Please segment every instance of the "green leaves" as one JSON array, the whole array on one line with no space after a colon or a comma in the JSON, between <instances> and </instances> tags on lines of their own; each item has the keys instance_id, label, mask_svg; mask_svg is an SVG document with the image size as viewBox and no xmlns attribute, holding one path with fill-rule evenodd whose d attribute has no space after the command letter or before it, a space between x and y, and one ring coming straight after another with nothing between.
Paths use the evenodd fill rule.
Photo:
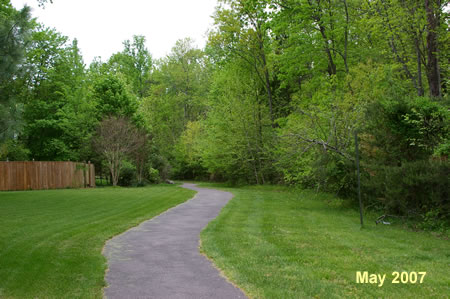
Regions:
<instances>
[{"instance_id":1,"label":"green leaves","mask_svg":"<svg viewBox=\"0 0 450 299\"><path fill-rule=\"evenodd\" d=\"M152 74L149 95L143 99L140 110L150 131L154 137L153 142L160 152L172 163L174 175L181 175L189 173L190 169L181 169L190 163L184 160L177 147L180 142L180 138L190 122L194 122L202 118L205 113L209 86L208 60L203 51L195 47L192 40L188 38L177 41L170 54L165 58L160 60Z\"/></svg>"},{"instance_id":2,"label":"green leaves","mask_svg":"<svg viewBox=\"0 0 450 299\"><path fill-rule=\"evenodd\" d=\"M98 114L97 118L100 120L107 116L121 116L132 117L136 112L138 106L136 100L131 93L128 92L124 83L115 75L111 74L107 74L100 78L94 85L93 97L96 102Z\"/></svg>"},{"instance_id":3,"label":"green leaves","mask_svg":"<svg viewBox=\"0 0 450 299\"><path fill-rule=\"evenodd\" d=\"M25 107L24 119L26 123L24 128L22 137L31 151L31 157L42 160L82 160L82 150L86 147L96 121L94 106L88 98L88 89L84 65L76 39L69 45L67 37L63 36L54 30L40 26L37 31L33 33L31 45L27 50L26 73L24 80L26 86L24 95Z\"/></svg>"},{"instance_id":4,"label":"green leaves","mask_svg":"<svg viewBox=\"0 0 450 299\"><path fill-rule=\"evenodd\" d=\"M128 40L123 42L124 48L122 52L114 54L109 60L108 63L109 67L113 73L119 73L123 75L123 78L127 84L131 86L133 92L137 97L141 98L145 96L148 90L148 83L151 70L153 66L152 58L148 50L145 46L146 41L144 36L138 36L134 35L132 41Z\"/></svg>"},{"instance_id":5,"label":"green leaves","mask_svg":"<svg viewBox=\"0 0 450 299\"><path fill-rule=\"evenodd\" d=\"M30 9L27 5L19 11L13 8L9 0L0 2L0 58L0 85L7 81L12 79L16 75L21 63L23 63L24 56L27 44L34 24L31 19Z\"/></svg>"}]
</instances>

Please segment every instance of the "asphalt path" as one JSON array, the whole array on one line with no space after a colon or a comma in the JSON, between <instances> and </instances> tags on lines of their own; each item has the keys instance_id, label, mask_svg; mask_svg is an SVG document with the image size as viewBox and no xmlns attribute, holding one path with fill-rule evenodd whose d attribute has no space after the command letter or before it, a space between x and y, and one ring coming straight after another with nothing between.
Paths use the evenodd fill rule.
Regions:
<instances>
[{"instance_id":1,"label":"asphalt path","mask_svg":"<svg viewBox=\"0 0 450 299\"><path fill-rule=\"evenodd\" d=\"M246 298L242 291L230 284L219 272L206 257L199 253L199 235L202 229L213 219L218 215L221 209L232 197L231 193L210 189L199 188L194 185L185 183L182 187L194 190L198 192L195 197L182 204L170 209L162 214L143 223L110 240L106 244L103 252L108 261L108 269L106 275L107 286L104 290L105 298L210 298Z\"/></svg>"}]
</instances>

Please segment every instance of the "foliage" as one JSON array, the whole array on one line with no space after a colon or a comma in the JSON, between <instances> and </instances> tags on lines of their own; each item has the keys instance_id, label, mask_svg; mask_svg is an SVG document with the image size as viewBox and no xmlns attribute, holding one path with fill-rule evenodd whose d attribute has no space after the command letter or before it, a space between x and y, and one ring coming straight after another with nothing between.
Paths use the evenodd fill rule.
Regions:
<instances>
[{"instance_id":1,"label":"foliage","mask_svg":"<svg viewBox=\"0 0 450 299\"><path fill-rule=\"evenodd\" d=\"M188 179L201 179L207 178L207 173L202 164L201 145L200 146L201 139L200 135L202 134L202 124L199 122L188 122L185 130L181 136L178 143L175 147L174 155L176 160L175 167L172 171L175 177L178 177Z\"/></svg>"},{"instance_id":2,"label":"foliage","mask_svg":"<svg viewBox=\"0 0 450 299\"><path fill-rule=\"evenodd\" d=\"M175 147L179 143L179 139L189 122L197 120L205 113L208 88L208 74L206 58L202 51L194 47L192 39L178 40L168 56L157 63L157 67L152 74L151 79L152 83L148 97L143 99L140 111L144 118L149 131L152 135L153 144L168 163L175 168L180 168L179 161L175 157Z\"/></svg>"},{"instance_id":3,"label":"foliage","mask_svg":"<svg viewBox=\"0 0 450 299\"><path fill-rule=\"evenodd\" d=\"M149 167L148 170L148 179L151 183L155 183L155 184L159 183L161 179L158 170L152 167Z\"/></svg>"},{"instance_id":4,"label":"foliage","mask_svg":"<svg viewBox=\"0 0 450 299\"><path fill-rule=\"evenodd\" d=\"M25 107L23 117L26 123L23 132L24 138L31 152L31 156L37 160L79 160L83 158L82 151L87 145L96 123L93 111L93 105L87 98L87 87L84 79L85 73L83 63L76 40L68 45L67 38L61 35L54 30L41 27L33 35L32 42L27 54L27 61L28 69L24 79L26 84Z\"/></svg>"},{"instance_id":5,"label":"foliage","mask_svg":"<svg viewBox=\"0 0 450 299\"><path fill-rule=\"evenodd\" d=\"M93 96L97 105L98 119L103 119L104 117L119 116L131 118L136 112L138 107L136 100L130 92L129 93L126 86L117 75L111 74L106 74L99 79L99 81L95 82L94 87Z\"/></svg>"},{"instance_id":6,"label":"foliage","mask_svg":"<svg viewBox=\"0 0 450 299\"><path fill-rule=\"evenodd\" d=\"M137 183L136 178L136 167L131 163L126 160L122 162L122 166L121 166L119 178L117 184L117 185L125 187L129 187L136 184Z\"/></svg>"},{"instance_id":7,"label":"foliage","mask_svg":"<svg viewBox=\"0 0 450 299\"><path fill-rule=\"evenodd\" d=\"M148 162L149 168L153 168L158 171L158 175L162 181L163 181L167 180L170 176L172 171L171 166L166 158L163 156L161 154L155 146L153 145L149 154ZM151 180L151 176L149 171L148 175Z\"/></svg>"},{"instance_id":8,"label":"foliage","mask_svg":"<svg viewBox=\"0 0 450 299\"><path fill-rule=\"evenodd\" d=\"M5 104L0 104L0 141L3 141L17 137L18 133L23 129L23 115L24 105L20 103L15 102L13 98L9 98ZM11 97L11 94L7 95Z\"/></svg>"},{"instance_id":9,"label":"foliage","mask_svg":"<svg viewBox=\"0 0 450 299\"><path fill-rule=\"evenodd\" d=\"M423 217L429 222L433 218L436 222L449 220L450 206L449 196L450 184L448 178L450 174L450 166L448 161L421 160L412 162L404 162L399 166L385 166L369 165L365 167L366 175L362 180L365 199L366 204L374 206L390 214Z\"/></svg>"},{"instance_id":10,"label":"foliage","mask_svg":"<svg viewBox=\"0 0 450 299\"><path fill-rule=\"evenodd\" d=\"M30 151L27 149L23 143L17 140L10 139L4 143L0 144L0 161L6 161L4 160L15 161L26 161L28 160L30 155Z\"/></svg>"},{"instance_id":11,"label":"foliage","mask_svg":"<svg viewBox=\"0 0 450 299\"><path fill-rule=\"evenodd\" d=\"M258 92L254 92L255 88L260 87L260 81L247 68L237 64L229 64L220 72L215 75L211 91L211 108L203 125L205 132L201 141L202 163L213 176L236 182L243 181L249 183L263 183L270 178L270 167L267 149L272 139L271 122L266 106L262 102L262 95Z\"/></svg>"},{"instance_id":12,"label":"foliage","mask_svg":"<svg viewBox=\"0 0 450 299\"><path fill-rule=\"evenodd\" d=\"M20 66L23 62L25 55L25 51L30 38L30 34L33 27L33 23L31 19L30 7L25 6L19 11L13 8L9 0L2 0L0 3L0 55L0 86L6 81L11 80L13 76L17 74L20 70Z\"/></svg>"},{"instance_id":13,"label":"foliage","mask_svg":"<svg viewBox=\"0 0 450 299\"><path fill-rule=\"evenodd\" d=\"M438 145L442 144L449 134L450 126L450 119L448 110L438 103L432 101L428 98L422 98L408 99L400 98L398 99L386 99L372 104L367 113L369 121L367 127L366 146L372 149L367 154L369 159L374 159L379 163L394 165L401 163L403 161L411 161L425 159L431 156Z\"/></svg>"},{"instance_id":14,"label":"foliage","mask_svg":"<svg viewBox=\"0 0 450 299\"><path fill-rule=\"evenodd\" d=\"M141 98L145 96L148 89L148 84L150 73L152 66L152 59L148 50L145 46L145 37L134 35L132 41L128 40L124 41L124 49L122 52L112 55L108 62L110 69L117 73L123 74L124 79L126 80L131 87L133 94Z\"/></svg>"},{"instance_id":15,"label":"foliage","mask_svg":"<svg viewBox=\"0 0 450 299\"><path fill-rule=\"evenodd\" d=\"M20 10L14 9L9 0L4 0L0 2L0 96L0 143L16 137L23 128L23 121L22 117L23 111L23 101L20 96L22 88L21 84L18 84L16 78L22 75L24 71L20 66L24 64L26 50L30 41L31 33L35 24L31 19L30 8L26 6Z\"/></svg>"}]
</instances>

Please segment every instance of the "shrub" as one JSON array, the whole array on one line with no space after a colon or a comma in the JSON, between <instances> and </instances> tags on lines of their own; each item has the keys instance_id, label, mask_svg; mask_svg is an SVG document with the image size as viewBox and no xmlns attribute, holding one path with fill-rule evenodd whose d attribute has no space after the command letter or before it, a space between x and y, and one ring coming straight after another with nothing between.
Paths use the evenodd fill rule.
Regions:
<instances>
[{"instance_id":1,"label":"shrub","mask_svg":"<svg viewBox=\"0 0 450 299\"><path fill-rule=\"evenodd\" d=\"M423 160L421 161L405 162L400 166L376 166L364 167L367 172L362 179L364 198L366 205L375 206L384 210L388 213L409 216L416 216L429 222L433 220L438 222L447 221L450 214L450 202L449 198L450 182L448 178L450 174L450 163L447 161Z\"/></svg>"},{"instance_id":2,"label":"shrub","mask_svg":"<svg viewBox=\"0 0 450 299\"><path fill-rule=\"evenodd\" d=\"M433 153L443 143L441 151L445 151L445 141L448 137L449 131L449 110L441 104L428 98L420 97L419 98L409 99L404 98L396 99L388 99L378 102L372 104L367 111L367 117L368 121L364 136L367 150L361 154L366 157L374 160L374 163L381 164L398 165L404 161L409 161L424 160L431 156Z\"/></svg>"},{"instance_id":3,"label":"shrub","mask_svg":"<svg viewBox=\"0 0 450 299\"><path fill-rule=\"evenodd\" d=\"M20 142L16 140L9 140L4 143L0 145L0 160L19 161L26 161L29 159L30 151Z\"/></svg>"},{"instance_id":4,"label":"shrub","mask_svg":"<svg viewBox=\"0 0 450 299\"><path fill-rule=\"evenodd\" d=\"M131 186L135 183L136 177L136 167L128 161L124 161L123 164L122 168L120 171L119 179L118 181L118 185L123 186Z\"/></svg>"},{"instance_id":5,"label":"shrub","mask_svg":"<svg viewBox=\"0 0 450 299\"><path fill-rule=\"evenodd\" d=\"M149 182L154 183L156 184L160 182L160 175L158 170L151 167L149 167L148 170L148 178Z\"/></svg>"},{"instance_id":6,"label":"shrub","mask_svg":"<svg viewBox=\"0 0 450 299\"><path fill-rule=\"evenodd\" d=\"M171 169L171 167L169 163L165 157L157 152L157 148L152 148L151 153L148 161L148 165L152 165L149 167L158 170L160 180L165 180L169 178L169 173ZM150 181L152 180L148 177L146 178ZM148 175L149 174L147 170L147 177Z\"/></svg>"},{"instance_id":7,"label":"shrub","mask_svg":"<svg viewBox=\"0 0 450 299\"><path fill-rule=\"evenodd\" d=\"M322 153L317 158L314 164L314 174L316 182L321 183L322 190L335 193L337 195L344 197L349 197L355 195L356 180L355 163L335 153L329 152Z\"/></svg>"}]
</instances>

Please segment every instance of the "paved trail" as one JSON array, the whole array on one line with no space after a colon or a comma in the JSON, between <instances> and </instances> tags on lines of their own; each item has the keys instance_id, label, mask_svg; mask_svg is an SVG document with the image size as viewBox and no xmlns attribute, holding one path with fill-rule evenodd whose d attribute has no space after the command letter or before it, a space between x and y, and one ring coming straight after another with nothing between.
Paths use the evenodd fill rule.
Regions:
<instances>
[{"instance_id":1,"label":"paved trail","mask_svg":"<svg viewBox=\"0 0 450 299\"><path fill-rule=\"evenodd\" d=\"M217 216L221 209L232 197L231 193L215 190L198 188L193 184L184 184L183 187L194 190L198 192L194 198L169 210L162 214L108 241L105 246L104 253L108 261L109 270L106 275L108 287L104 289L106 298L198 298L246 298L242 292L226 281L206 258L199 253L199 233L209 222Z\"/></svg>"}]
</instances>

